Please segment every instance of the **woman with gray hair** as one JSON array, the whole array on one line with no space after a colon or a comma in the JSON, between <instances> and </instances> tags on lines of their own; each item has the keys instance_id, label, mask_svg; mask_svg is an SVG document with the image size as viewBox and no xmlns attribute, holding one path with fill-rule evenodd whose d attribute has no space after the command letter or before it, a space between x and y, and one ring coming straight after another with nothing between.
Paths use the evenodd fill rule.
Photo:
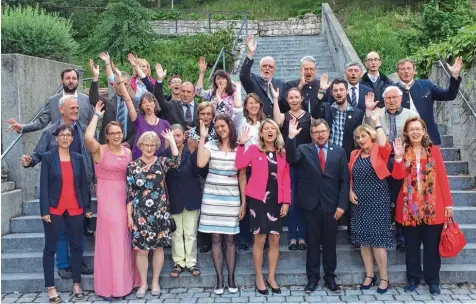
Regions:
<instances>
[{"instance_id":1,"label":"woman with gray hair","mask_svg":"<svg viewBox=\"0 0 476 304\"><path fill-rule=\"evenodd\" d=\"M132 246L136 253L136 263L141 282L136 294L137 298L144 298L148 289L147 279L148 259L148 254L150 250L154 251L152 262L153 266L152 287L152 295L160 295L159 277L164 261L164 254L163 247L170 246L172 223L167 191L165 185L165 173L171 168L175 168L179 166L178 151L173 134L169 129L160 134L170 144L171 157L158 157L154 155L160 148L160 141L158 135L154 132L149 131L142 134L136 143L143 155L129 164L127 170L127 199L128 227L132 234Z\"/></svg>"}]
</instances>

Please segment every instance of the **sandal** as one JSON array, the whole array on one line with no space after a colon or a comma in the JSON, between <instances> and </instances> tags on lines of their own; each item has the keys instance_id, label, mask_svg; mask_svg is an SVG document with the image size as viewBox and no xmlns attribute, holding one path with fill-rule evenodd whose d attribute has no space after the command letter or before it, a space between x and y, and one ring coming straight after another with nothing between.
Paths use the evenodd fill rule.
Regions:
<instances>
[{"instance_id":1,"label":"sandal","mask_svg":"<svg viewBox=\"0 0 476 304\"><path fill-rule=\"evenodd\" d=\"M196 265L194 265L188 269L194 277L195 276L199 276L201 273L199 267Z\"/></svg>"},{"instance_id":2,"label":"sandal","mask_svg":"<svg viewBox=\"0 0 476 304\"><path fill-rule=\"evenodd\" d=\"M73 284L72 290L72 294L73 294L75 298L81 299L84 298L84 292L81 287L79 283L74 283L76 284ZM76 292L74 289L75 286L78 286L80 290L79 292Z\"/></svg>"},{"instance_id":3,"label":"sandal","mask_svg":"<svg viewBox=\"0 0 476 304\"><path fill-rule=\"evenodd\" d=\"M179 265L175 265L173 270L172 270L171 274L170 274L172 278L176 278L179 277L180 273L181 273L185 270L184 269L183 267Z\"/></svg>"},{"instance_id":4,"label":"sandal","mask_svg":"<svg viewBox=\"0 0 476 304\"><path fill-rule=\"evenodd\" d=\"M48 295L49 301L51 303L59 303L61 302L61 298L57 293L57 291L56 294L57 295L53 297L49 297ZM55 290L56 291L56 289L53 285L53 287L48 287L47 289L47 293L52 290Z\"/></svg>"}]
</instances>

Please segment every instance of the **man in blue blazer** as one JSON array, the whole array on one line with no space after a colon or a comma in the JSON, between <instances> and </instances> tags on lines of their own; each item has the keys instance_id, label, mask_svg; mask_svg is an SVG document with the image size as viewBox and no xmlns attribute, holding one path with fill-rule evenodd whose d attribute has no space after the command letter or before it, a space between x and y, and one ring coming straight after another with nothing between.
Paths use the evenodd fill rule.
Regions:
<instances>
[{"instance_id":1,"label":"man in blue blazer","mask_svg":"<svg viewBox=\"0 0 476 304\"><path fill-rule=\"evenodd\" d=\"M427 126L427 131L432 142L437 145L441 145L441 138L434 117L434 112L433 108L435 100L440 101L450 101L456 99L461 81L460 73L462 68L462 57L457 57L453 66L447 66L451 74L449 89L440 88L429 80L415 80L414 77L416 73L414 62L410 59L402 59L397 64L397 73L400 79L398 86L403 90L402 106L418 113L420 117L424 120Z\"/></svg>"},{"instance_id":2,"label":"man in blue blazer","mask_svg":"<svg viewBox=\"0 0 476 304\"><path fill-rule=\"evenodd\" d=\"M308 294L315 290L320 278L320 268L321 244L323 253L323 265L325 286L332 291L336 291L340 288L335 281L335 271L337 263L336 250L337 222L344 213L348 206L349 196L349 175L347 158L344 149L329 142L330 128L326 121L322 119L313 120L310 130L313 143L296 146L295 136L302 130L297 128L298 122L294 119L290 122L289 131L289 136L286 144L287 160L290 164L297 166L302 170L298 186L296 202L297 206L304 210L302 216L308 231L307 242L306 272L308 281L304 291Z\"/></svg>"}]
</instances>

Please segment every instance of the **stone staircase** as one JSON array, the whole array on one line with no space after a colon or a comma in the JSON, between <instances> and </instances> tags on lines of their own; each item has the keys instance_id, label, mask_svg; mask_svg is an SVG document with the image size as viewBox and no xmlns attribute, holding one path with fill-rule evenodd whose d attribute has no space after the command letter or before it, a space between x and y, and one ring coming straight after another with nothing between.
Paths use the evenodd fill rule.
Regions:
<instances>
[{"instance_id":1,"label":"stone staircase","mask_svg":"<svg viewBox=\"0 0 476 304\"><path fill-rule=\"evenodd\" d=\"M2 237L1 256L1 285L3 294L16 291L27 292L39 292L44 291L44 285L42 267L42 251L44 244L44 237L42 224L39 215L39 204L38 199L23 203L23 215L12 219L10 225L11 233ZM442 135L442 151L449 177L455 208L455 217L466 236L468 244L457 257L450 259L444 259L441 271L441 283L476 282L476 185L475 178L468 175L468 163L460 159L460 149L453 147L453 137L449 135ZM170 278L169 273L173 266L170 249L166 249L164 268L161 275L161 286L165 288L182 287L212 287L215 283L215 273L212 260L211 253L199 253L198 260L202 270L202 275L196 278L185 272L177 279ZM346 241L347 237L345 227L340 227L338 234L338 256L337 281L342 284L360 284L364 274L364 270L360 252L349 246ZM285 227L281 240L281 252L278 265L277 280L282 285L302 285L306 284L305 265L305 252L292 252L287 249L288 235ZM238 253L236 272L237 284L241 286L254 286L254 275L251 250L244 253ZM405 258L404 254L394 249L388 251L389 276L392 283L405 283ZM88 265L93 265L94 245L93 239L88 239L85 250L84 259ZM56 286L60 291L68 291L72 283L71 280L63 280L57 277ZM83 276L82 286L87 290L93 290L93 275ZM446 134L446 129L443 125L439 127L442 134ZM94 213L97 207L95 198L92 204ZM267 257L265 257L264 268L267 264ZM93 221L95 225L95 216Z\"/></svg>"}]
</instances>

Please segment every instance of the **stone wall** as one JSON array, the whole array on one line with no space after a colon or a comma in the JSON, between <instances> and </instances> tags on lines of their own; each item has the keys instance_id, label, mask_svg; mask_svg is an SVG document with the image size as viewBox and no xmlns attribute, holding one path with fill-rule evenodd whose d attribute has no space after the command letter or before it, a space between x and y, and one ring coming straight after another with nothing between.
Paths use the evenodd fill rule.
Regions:
<instances>
[{"instance_id":1,"label":"stone wall","mask_svg":"<svg viewBox=\"0 0 476 304\"><path fill-rule=\"evenodd\" d=\"M450 134L453 135L455 146L460 147L462 160L469 162L470 175L476 176L476 118L466 103L459 93L457 97L454 101L447 101L435 102L435 117L438 122L446 124ZM471 69L463 72L460 90L468 101L472 109L476 111L476 58L475 56ZM445 88L449 87L449 77L439 64L435 64L432 69L429 75L429 79L439 86Z\"/></svg>"},{"instance_id":2,"label":"stone wall","mask_svg":"<svg viewBox=\"0 0 476 304\"><path fill-rule=\"evenodd\" d=\"M61 83L60 75L61 71L67 68L77 68L77 66L50 60L17 54L1 54L2 65L1 92L1 116L2 126L1 135L2 153L18 135L16 132L7 131L8 125L5 121L9 118L13 118L20 122L27 123L38 113L48 99L58 88ZM16 186L23 190L23 200L26 201L35 198L35 187L39 181L39 166L33 169L23 169L20 163L20 156L23 154L30 154L34 149L42 131L25 134L3 160L2 165L8 167L8 179L15 182Z\"/></svg>"},{"instance_id":3,"label":"stone wall","mask_svg":"<svg viewBox=\"0 0 476 304\"><path fill-rule=\"evenodd\" d=\"M359 62L364 72L367 72L359 57L332 10L328 3L322 3L322 34L325 38L331 54L336 71L339 72L344 73L344 68L346 64L352 61L356 61Z\"/></svg>"},{"instance_id":4,"label":"stone wall","mask_svg":"<svg viewBox=\"0 0 476 304\"><path fill-rule=\"evenodd\" d=\"M292 18L282 21L262 21L248 20L248 34L263 36L278 36L301 35L316 35L320 34L321 26L319 17L313 14L306 14L303 19L297 18ZM241 26L242 20L230 20L218 21L198 20L156 20L151 22L154 32L160 35L184 35L214 32L218 29L225 29L231 26L234 30L236 35L239 31Z\"/></svg>"}]
</instances>

